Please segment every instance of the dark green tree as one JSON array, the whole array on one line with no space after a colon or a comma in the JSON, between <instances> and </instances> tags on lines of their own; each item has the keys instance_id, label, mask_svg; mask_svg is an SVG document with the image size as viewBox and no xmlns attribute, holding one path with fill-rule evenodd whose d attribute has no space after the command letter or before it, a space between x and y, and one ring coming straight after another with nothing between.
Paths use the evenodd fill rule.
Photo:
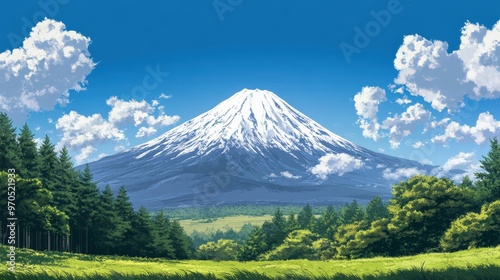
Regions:
<instances>
[{"instance_id":1,"label":"dark green tree","mask_svg":"<svg viewBox=\"0 0 500 280\"><path fill-rule=\"evenodd\" d=\"M94 240L98 253L103 254L109 254L114 251L114 248L117 243L121 242L124 236L122 232L118 228L120 221L118 214L115 207L115 198L109 185L106 185L105 189L99 196L98 210L95 215L95 218L93 236L95 236L95 240Z\"/></svg>"},{"instance_id":2,"label":"dark green tree","mask_svg":"<svg viewBox=\"0 0 500 280\"><path fill-rule=\"evenodd\" d=\"M257 260L260 255L266 252L268 246L264 241L264 235L262 231L261 227L255 227L242 247L241 251L238 256L238 260L243 261L248 261Z\"/></svg>"},{"instance_id":3,"label":"dark green tree","mask_svg":"<svg viewBox=\"0 0 500 280\"><path fill-rule=\"evenodd\" d=\"M26 123L21 130L18 138L19 148L19 155L20 161L22 168L20 172L19 171L20 175L27 179L30 178L37 178L40 176L39 167L40 164L37 149L36 143L34 139L34 135Z\"/></svg>"},{"instance_id":4,"label":"dark green tree","mask_svg":"<svg viewBox=\"0 0 500 280\"><path fill-rule=\"evenodd\" d=\"M386 205L385 206L382 200L379 196L375 196L368 204L366 208L366 212L365 219L368 223L384 218L388 218L389 216L389 212Z\"/></svg>"},{"instance_id":5,"label":"dark green tree","mask_svg":"<svg viewBox=\"0 0 500 280\"><path fill-rule=\"evenodd\" d=\"M321 217L318 219L317 226L317 232L322 236L331 240L333 239L333 236L338 227L340 226L341 222L341 218L339 214L332 205L329 205L325 210Z\"/></svg>"},{"instance_id":6,"label":"dark green tree","mask_svg":"<svg viewBox=\"0 0 500 280\"><path fill-rule=\"evenodd\" d=\"M346 204L342 209L341 213L343 224L350 224L355 222L362 221L364 217L364 212L361 206L357 201L358 200L353 200L350 204Z\"/></svg>"},{"instance_id":7,"label":"dark green tree","mask_svg":"<svg viewBox=\"0 0 500 280\"><path fill-rule=\"evenodd\" d=\"M12 120L4 113L0 113L0 170L5 171L13 168L20 171L22 167L19 157L19 153L18 146L16 138L16 129L12 125Z\"/></svg>"},{"instance_id":8,"label":"dark green tree","mask_svg":"<svg viewBox=\"0 0 500 280\"><path fill-rule=\"evenodd\" d=\"M192 245L192 241L190 240L189 236L187 236L179 222L176 219L170 222L169 238L171 241L174 251L176 259L191 259L194 254L194 250Z\"/></svg>"},{"instance_id":9,"label":"dark green tree","mask_svg":"<svg viewBox=\"0 0 500 280\"><path fill-rule=\"evenodd\" d=\"M274 214L272 220L264 222L261 229L263 234L264 241L267 246L267 250L273 249L281 244L286 237L287 233L286 229L287 227L287 223L285 218L283 214L280 209L277 209Z\"/></svg>"},{"instance_id":10,"label":"dark green tree","mask_svg":"<svg viewBox=\"0 0 500 280\"><path fill-rule=\"evenodd\" d=\"M138 212L134 214L131 225L132 225L131 236L131 246L129 249L129 254L132 256L146 257L149 256L154 255L153 230L153 226L150 215L145 207L141 206Z\"/></svg>"},{"instance_id":11,"label":"dark green tree","mask_svg":"<svg viewBox=\"0 0 500 280\"><path fill-rule=\"evenodd\" d=\"M79 233L79 248L77 252L89 253L89 249L93 249L90 243L89 233L93 228L98 210L99 191L96 185L93 181L93 176L88 165L86 165L83 172L80 172L79 177L79 187L77 191L75 200L76 208L75 218Z\"/></svg>"},{"instance_id":12,"label":"dark green tree","mask_svg":"<svg viewBox=\"0 0 500 280\"><path fill-rule=\"evenodd\" d=\"M480 166L485 172L477 172L475 175L478 180L479 187L482 191L485 202L491 202L496 200L500 200L500 146L497 138L493 138L495 139L490 140L490 150L487 155L488 156L483 156L483 160L480 160L481 166Z\"/></svg>"},{"instance_id":13,"label":"dark green tree","mask_svg":"<svg viewBox=\"0 0 500 280\"><path fill-rule=\"evenodd\" d=\"M51 191L54 191L57 182L58 176L57 172L58 168L58 158L54 146L51 142L49 137L46 135L42 144L40 147L39 152L40 166L39 164L40 178L44 187Z\"/></svg>"},{"instance_id":14,"label":"dark green tree","mask_svg":"<svg viewBox=\"0 0 500 280\"><path fill-rule=\"evenodd\" d=\"M126 190L124 186L121 186L116 197L115 202L115 208L118 215L117 230L123 237L119 243L115 246L117 254L124 255L128 253L130 247L133 246L131 239L132 232L132 226L131 222L134 215L134 210L131 202Z\"/></svg>"},{"instance_id":15,"label":"dark green tree","mask_svg":"<svg viewBox=\"0 0 500 280\"><path fill-rule=\"evenodd\" d=\"M153 219L153 230L154 242L153 246L155 249L155 256L164 258L173 259L175 258L175 252L172 244L172 240L170 240L170 233L169 235L170 227L170 222L163 210L159 210L161 211L157 212Z\"/></svg>"}]
</instances>

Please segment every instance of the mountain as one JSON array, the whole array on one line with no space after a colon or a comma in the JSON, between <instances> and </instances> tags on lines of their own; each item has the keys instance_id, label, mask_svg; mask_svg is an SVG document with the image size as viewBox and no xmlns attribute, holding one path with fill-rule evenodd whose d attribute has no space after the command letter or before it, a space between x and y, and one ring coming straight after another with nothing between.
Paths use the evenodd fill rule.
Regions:
<instances>
[{"instance_id":1,"label":"mountain","mask_svg":"<svg viewBox=\"0 0 500 280\"><path fill-rule=\"evenodd\" d=\"M94 179L101 186L108 184L115 190L124 184L135 206L143 205L151 209L160 207L252 203L339 203L355 199L366 201L377 195L388 198L393 183L403 175L418 172L430 172L433 167L408 160L377 153L359 146L333 133L297 110L270 91L244 89L210 110L174 128L155 139L117 154L89 163L90 168L94 174Z\"/></svg>"}]
</instances>

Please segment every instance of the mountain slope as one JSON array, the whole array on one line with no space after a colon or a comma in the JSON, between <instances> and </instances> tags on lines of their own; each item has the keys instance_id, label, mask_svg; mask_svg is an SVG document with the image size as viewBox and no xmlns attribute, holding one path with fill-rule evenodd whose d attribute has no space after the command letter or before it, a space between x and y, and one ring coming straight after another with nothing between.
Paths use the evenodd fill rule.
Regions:
<instances>
[{"instance_id":1,"label":"mountain slope","mask_svg":"<svg viewBox=\"0 0 500 280\"><path fill-rule=\"evenodd\" d=\"M351 199L366 200L375 195L390 196L391 176L387 176L392 170L401 170L429 172L432 168L416 162L377 153L359 146L331 132L295 109L271 91L243 89L207 112L176 127L155 139L125 151L89 164L95 179L101 186L108 183L115 189L125 184L133 203L151 208L170 206L248 203L335 203Z\"/></svg>"}]
</instances>

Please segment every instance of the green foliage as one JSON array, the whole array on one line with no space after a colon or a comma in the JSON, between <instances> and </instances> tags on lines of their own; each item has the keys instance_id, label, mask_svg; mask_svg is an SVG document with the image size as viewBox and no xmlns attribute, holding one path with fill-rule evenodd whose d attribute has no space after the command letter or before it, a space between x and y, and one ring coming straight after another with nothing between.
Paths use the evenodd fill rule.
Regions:
<instances>
[{"instance_id":1,"label":"green foliage","mask_svg":"<svg viewBox=\"0 0 500 280\"><path fill-rule=\"evenodd\" d=\"M394 186L393 195L388 208L392 217L388 226L388 228L392 235L392 253L402 255L419 253L438 249L440 238L453 220L466 213L472 208L474 195L472 190L457 187L452 181L446 178L439 179L432 176L425 176L421 175L412 177L408 181L402 182Z\"/></svg>"},{"instance_id":2,"label":"green foliage","mask_svg":"<svg viewBox=\"0 0 500 280\"><path fill-rule=\"evenodd\" d=\"M240 246L232 240L224 239L220 239L216 242L209 242L200 246L198 249L198 258L205 260L225 261L232 260L236 260L240 250Z\"/></svg>"},{"instance_id":3,"label":"green foliage","mask_svg":"<svg viewBox=\"0 0 500 280\"><path fill-rule=\"evenodd\" d=\"M477 247L495 246L500 244L500 200L484 205L480 214L472 212L454 221L449 229L445 233L441 240L441 247L446 251L454 251Z\"/></svg>"},{"instance_id":4,"label":"green foliage","mask_svg":"<svg viewBox=\"0 0 500 280\"><path fill-rule=\"evenodd\" d=\"M495 139L490 140L490 150L487 155L481 160L481 168L486 172L479 172L475 174L478 180L479 187L483 192L483 200L486 202L491 202L500 199L500 145L497 138L493 138Z\"/></svg>"},{"instance_id":5,"label":"green foliage","mask_svg":"<svg viewBox=\"0 0 500 280\"><path fill-rule=\"evenodd\" d=\"M54 145L50 142L50 138L46 135L39 150L39 155L40 163L39 168L40 174L40 178L44 187L52 191L54 190L58 175L57 173L58 167L58 160L57 155L54 149Z\"/></svg>"},{"instance_id":6,"label":"green foliage","mask_svg":"<svg viewBox=\"0 0 500 280\"><path fill-rule=\"evenodd\" d=\"M350 204L346 204L341 211L341 213L343 224L350 224L355 222L362 221L364 217L364 212L360 204L355 200L353 200Z\"/></svg>"},{"instance_id":7,"label":"green foliage","mask_svg":"<svg viewBox=\"0 0 500 280\"><path fill-rule=\"evenodd\" d=\"M39 169L40 163L36 143L34 139L34 135L29 128L26 123L21 130L18 138L19 148L19 157L22 168L20 175L26 178L38 178L40 175Z\"/></svg>"},{"instance_id":8,"label":"green foliage","mask_svg":"<svg viewBox=\"0 0 500 280\"><path fill-rule=\"evenodd\" d=\"M319 252L316 252L313 246L314 242L319 239L319 235L315 234L308 230L295 230L290 233L286 238L283 243L273 250L267 253L263 257L263 259L270 260L278 260L301 259L319 259ZM316 244L315 243L316 247L320 247L320 244Z\"/></svg>"},{"instance_id":9,"label":"green foliage","mask_svg":"<svg viewBox=\"0 0 500 280\"><path fill-rule=\"evenodd\" d=\"M339 232L344 234L339 236L337 251L337 257L350 259L352 258L371 257L375 256L386 255L390 244L388 227L389 219L385 218L371 222L370 228L364 229L362 224L353 224L345 229Z\"/></svg>"},{"instance_id":10,"label":"green foliage","mask_svg":"<svg viewBox=\"0 0 500 280\"><path fill-rule=\"evenodd\" d=\"M238 256L238 260L243 261L247 261L256 260L261 254L265 253L268 247L264 240L264 235L261 227L255 227L250 234L248 239L242 247L240 254Z\"/></svg>"},{"instance_id":11,"label":"green foliage","mask_svg":"<svg viewBox=\"0 0 500 280\"><path fill-rule=\"evenodd\" d=\"M313 230L315 226L315 219L311 207L308 203L299 213L297 218L297 222L300 229L306 229Z\"/></svg>"},{"instance_id":12,"label":"green foliage","mask_svg":"<svg viewBox=\"0 0 500 280\"><path fill-rule=\"evenodd\" d=\"M368 204L366 208L366 212L365 219L367 223L370 223L374 221L389 217L389 212L386 205L385 206L382 200L379 196L375 196Z\"/></svg>"},{"instance_id":13,"label":"green foliage","mask_svg":"<svg viewBox=\"0 0 500 280\"><path fill-rule=\"evenodd\" d=\"M0 113L0 170L3 171L10 169L22 170L22 168L19 157L19 153L18 146L15 133L16 129L12 126L12 122L5 113Z\"/></svg>"}]
</instances>

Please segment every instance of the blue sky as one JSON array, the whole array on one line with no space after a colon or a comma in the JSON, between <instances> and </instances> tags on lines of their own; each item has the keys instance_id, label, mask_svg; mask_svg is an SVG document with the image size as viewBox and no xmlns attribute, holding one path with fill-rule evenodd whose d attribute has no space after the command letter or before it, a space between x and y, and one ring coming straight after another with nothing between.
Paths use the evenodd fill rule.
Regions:
<instances>
[{"instance_id":1,"label":"blue sky","mask_svg":"<svg viewBox=\"0 0 500 280\"><path fill-rule=\"evenodd\" d=\"M372 150L429 163L473 170L477 169L477 160L488 151L488 138L500 135L499 109L500 85L500 48L498 27L500 4L496 1L294 1L225 0L209 1L148 1L146 5L135 1L101 1L41 0L28 3L9 1L0 11L0 110L8 112L18 126L28 123L40 140L46 133L58 147L66 144L78 164L139 144L160 135L175 126L208 110L243 88L257 88L271 90L299 110L340 136ZM40 49L57 57L51 61L38 56ZM33 43L22 48L24 55L14 51L22 46L24 40ZM36 35L28 31L39 22ZM44 44L48 35L56 40Z\"/></svg>"}]
</instances>

